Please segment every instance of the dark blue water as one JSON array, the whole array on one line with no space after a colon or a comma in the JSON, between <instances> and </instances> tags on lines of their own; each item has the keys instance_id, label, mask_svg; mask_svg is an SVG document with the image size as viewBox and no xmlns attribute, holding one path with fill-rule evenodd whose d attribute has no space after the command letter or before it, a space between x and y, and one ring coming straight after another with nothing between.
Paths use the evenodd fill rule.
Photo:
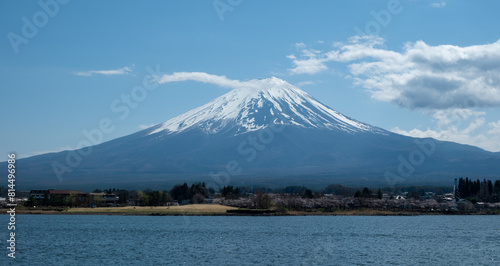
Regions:
<instances>
[{"instance_id":1,"label":"dark blue water","mask_svg":"<svg viewBox=\"0 0 500 266\"><path fill-rule=\"evenodd\" d=\"M318 216L296 217L192 217L167 216L159 217L141 216L17 215L16 265L128 265L132 264L157 265L348 265L382 264L387 265L500 265L500 216L428 216L406 217L378 217L356 216L346 217ZM12 261L5 251L0 263L9 265ZM1 233L6 251L7 226ZM6 225L8 217L1 214L0 222Z\"/></svg>"}]
</instances>

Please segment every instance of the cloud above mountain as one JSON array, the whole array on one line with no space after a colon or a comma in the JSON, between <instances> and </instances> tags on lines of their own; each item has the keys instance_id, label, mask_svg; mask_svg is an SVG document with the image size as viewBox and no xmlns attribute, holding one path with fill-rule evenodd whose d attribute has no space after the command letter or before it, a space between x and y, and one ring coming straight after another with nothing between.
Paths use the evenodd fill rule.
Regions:
<instances>
[{"instance_id":1,"label":"cloud above mountain","mask_svg":"<svg viewBox=\"0 0 500 266\"><path fill-rule=\"evenodd\" d=\"M226 76L220 75L209 74L204 72L175 72L171 74L167 74L157 77L157 82L160 84L175 82L188 81L195 81L210 84L216 85L225 88L233 89L240 88L261 88L263 85L261 81L262 80L254 79L246 81L242 81L233 79L228 79Z\"/></svg>"},{"instance_id":2,"label":"cloud above mountain","mask_svg":"<svg viewBox=\"0 0 500 266\"><path fill-rule=\"evenodd\" d=\"M384 48L384 39L373 36L356 36L351 38L345 43L335 43L331 51L321 51L301 46L300 55L289 55L288 58L292 60L293 68L288 69L291 74L315 74L328 69L328 64L332 62L339 62L346 63L350 74L347 77L353 80L354 84L365 88L375 100L391 102L403 107L412 109L417 108L443 109L452 108L487 107L500 107L500 41L490 44L478 45L463 47L451 45L430 46L423 41L405 44L402 52L392 51Z\"/></svg>"},{"instance_id":3,"label":"cloud above mountain","mask_svg":"<svg viewBox=\"0 0 500 266\"><path fill-rule=\"evenodd\" d=\"M174 72L174 73L161 76L158 80L158 83L162 84L167 83L173 82L188 81L196 81L204 83L212 84L227 88L234 88L239 87L244 85L243 83L237 80L233 80L229 79L224 76L220 76L206 73L202 72Z\"/></svg>"},{"instance_id":4,"label":"cloud above mountain","mask_svg":"<svg viewBox=\"0 0 500 266\"><path fill-rule=\"evenodd\" d=\"M364 88L373 99L383 102L389 102L408 109L421 111L436 123L434 128L421 129L417 128L406 130L396 127L391 131L415 137L429 137L478 146L488 150L496 151L500 150L500 121L490 119L486 111L500 107L500 40L495 43L466 46L448 45L430 45L422 41L404 43L401 52L387 49L384 38L374 36L354 36L343 42L336 42L327 50L319 50L301 43L296 45L297 54L288 55L293 67L287 70L293 75L312 75L331 70L338 72L339 63L345 66L347 73L346 78L352 80L354 85Z\"/></svg>"}]
</instances>

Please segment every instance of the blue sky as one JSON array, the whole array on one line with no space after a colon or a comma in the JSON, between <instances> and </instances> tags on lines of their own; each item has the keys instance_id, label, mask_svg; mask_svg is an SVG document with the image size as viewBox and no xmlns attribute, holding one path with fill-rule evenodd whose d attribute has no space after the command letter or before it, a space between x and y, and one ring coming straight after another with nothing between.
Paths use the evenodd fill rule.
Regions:
<instances>
[{"instance_id":1,"label":"blue sky","mask_svg":"<svg viewBox=\"0 0 500 266\"><path fill-rule=\"evenodd\" d=\"M0 67L1 109L0 154L15 152L21 157L53 151L76 148L85 137L84 133L99 129L101 123L108 123L108 130L102 134L102 140L106 141L135 132L147 126L160 123L201 105L229 91L217 82L201 83L193 80L155 84L144 94L141 87L150 74L171 75L175 72L201 72L241 81L275 76L299 87L327 105L355 119L399 133L421 137L429 136L478 146L493 151L500 151L500 57L498 1L396 1L263 1L251 0L178 1L73 1L42 0L38 1L0 1ZM124 97L136 93L131 105L126 105Z\"/></svg>"}]
</instances>

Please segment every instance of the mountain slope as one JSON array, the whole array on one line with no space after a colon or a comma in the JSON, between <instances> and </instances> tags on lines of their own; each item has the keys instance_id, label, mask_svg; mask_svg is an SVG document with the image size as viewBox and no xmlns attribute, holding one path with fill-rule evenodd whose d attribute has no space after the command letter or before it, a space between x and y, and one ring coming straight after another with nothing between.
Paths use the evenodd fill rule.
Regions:
<instances>
[{"instance_id":1,"label":"mountain slope","mask_svg":"<svg viewBox=\"0 0 500 266\"><path fill-rule=\"evenodd\" d=\"M334 183L350 185L368 185L387 186L397 184L450 184L455 177L465 176L483 178L499 176L500 170L500 156L475 147L430 139L416 139L392 133L352 119L322 104L304 92L277 78L252 81L249 86L236 89L198 108L145 130L92 147L90 154L87 149L42 155L18 160L18 185L33 188L78 187L88 189L105 186L138 188L153 187L168 188L172 185L183 182L204 181L217 187L229 184L274 186L293 185L305 185L321 187Z\"/></svg>"}]
</instances>

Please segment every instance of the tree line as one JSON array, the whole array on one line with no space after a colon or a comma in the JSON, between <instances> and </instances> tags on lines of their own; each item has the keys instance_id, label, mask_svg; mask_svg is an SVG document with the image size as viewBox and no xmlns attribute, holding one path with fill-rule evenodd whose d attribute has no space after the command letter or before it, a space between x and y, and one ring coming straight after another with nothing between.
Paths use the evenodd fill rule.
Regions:
<instances>
[{"instance_id":1,"label":"tree line","mask_svg":"<svg viewBox=\"0 0 500 266\"><path fill-rule=\"evenodd\" d=\"M460 178L458 181L458 187L456 192L458 197L467 199L472 202L482 201L485 202L498 202L500 198L500 180L496 180L494 183L490 180L483 179L482 181L478 179L474 181L466 177L467 178Z\"/></svg>"},{"instance_id":2,"label":"tree line","mask_svg":"<svg viewBox=\"0 0 500 266\"><path fill-rule=\"evenodd\" d=\"M186 183L180 185L176 185L169 191L163 191L147 189L137 191L133 190L113 189L103 190L107 193L113 193L119 197L119 203L123 204L132 202L139 206L164 206L171 202L196 204L197 203L203 203L206 198L212 197L215 193L214 188L207 188L205 182L194 183L190 186ZM94 192L101 192L97 188Z\"/></svg>"},{"instance_id":3,"label":"tree line","mask_svg":"<svg viewBox=\"0 0 500 266\"><path fill-rule=\"evenodd\" d=\"M150 189L140 190L129 190L112 188L104 189L95 189L93 193L115 194L118 198L117 205L162 206L172 202L183 204L204 203L206 199L223 198L228 200L251 197L258 194L257 205L265 207L269 201L265 194L279 194L306 199L319 198L323 195L352 198L381 199L383 194L394 195L405 194L407 198L419 200L429 198L427 192L434 192L438 194L450 193L453 188L449 187L417 186L380 188L375 190L365 187L361 189L334 184L328 186L321 190L314 191L304 186L290 186L272 189L264 187L234 186L230 185L222 187L218 192L212 188L208 188L203 181L189 185L185 183L176 185L169 190L154 190ZM460 178L458 182L457 193L461 198L465 198L474 203L479 201L488 202L500 202L500 179L494 182L490 180L474 180L467 178ZM55 197L43 199L29 199L26 205L31 206L91 206L96 203L91 203L88 198L85 202L75 194L68 197ZM0 186L0 192L7 191Z\"/></svg>"}]
</instances>

